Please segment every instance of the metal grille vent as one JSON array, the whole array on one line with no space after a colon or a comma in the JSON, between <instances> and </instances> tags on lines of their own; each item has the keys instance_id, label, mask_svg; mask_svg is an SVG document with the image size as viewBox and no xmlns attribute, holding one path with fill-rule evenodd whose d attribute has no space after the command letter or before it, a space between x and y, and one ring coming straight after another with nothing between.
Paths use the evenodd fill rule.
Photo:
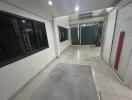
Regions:
<instances>
[{"instance_id":1,"label":"metal grille vent","mask_svg":"<svg viewBox=\"0 0 132 100\"><path fill-rule=\"evenodd\" d=\"M91 12L89 13L79 14L79 20L92 18L93 17L93 13Z\"/></svg>"}]
</instances>

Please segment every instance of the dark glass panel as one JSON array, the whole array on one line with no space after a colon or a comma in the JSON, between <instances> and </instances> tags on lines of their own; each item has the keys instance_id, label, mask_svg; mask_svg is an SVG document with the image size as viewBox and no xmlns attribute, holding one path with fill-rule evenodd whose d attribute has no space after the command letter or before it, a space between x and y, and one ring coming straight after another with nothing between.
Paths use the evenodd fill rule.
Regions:
<instances>
[{"instance_id":1,"label":"dark glass panel","mask_svg":"<svg viewBox=\"0 0 132 100\"><path fill-rule=\"evenodd\" d=\"M58 26L60 27L57 28L59 28L59 32L60 42L62 42L68 40L68 29L67 29L63 27Z\"/></svg>"},{"instance_id":2,"label":"dark glass panel","mask_svg":"<svg viewBox=\"0 0 132 100\"><path fill-rule=\"evenodd\" d=\"M21 54L21 51L18 43L16 34L13 24L11 17L1 14L0 15L0 61L12 58L13 57L15 57Z\"/></svg>"},{"instance_id":3,"label":"dark glass panel","mask_svg":"<svg viewBox=\"0 0 132 100\"><path fill-rule=\"evenodd\" d=\"M45 24L41 22L36 22L38 21L34 22L35 30L36 35L38 40L39 46L41 48L48 48L49 47L47 37L45 26Z\"/></svg>"},{"instance_id":4,"label":"dark glass panel","mask_svg":"<svg viewBox=\"0 0 132 100\"><path fill-rule=\"evenodd\" d=\"M38 49L38 45L36 36L34 30L32 21L27 20L23 19L19 19L17 20L20 31L22 36L25 48L26 52L30 52L34 50Z\"/></svg>"}]
</instances>

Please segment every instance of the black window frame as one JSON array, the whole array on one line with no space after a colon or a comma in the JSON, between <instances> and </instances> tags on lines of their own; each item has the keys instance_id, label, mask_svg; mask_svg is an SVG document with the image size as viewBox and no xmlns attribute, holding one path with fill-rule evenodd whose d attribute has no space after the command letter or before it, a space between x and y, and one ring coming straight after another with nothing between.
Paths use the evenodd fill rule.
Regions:
<instances>
[{"instance_id":1,"label":"black window frame","mask_svg":"<svg viewBox=\"0 0 132 100\"><path fill-rule=\"evenodd\" d=\"M49 48L49 44L48 37L47 37L47 40L48 46L43 48L38 47L40 48L33 50L32 51L21 54L15 57L12 57L8 59L1 61L0 62L0 68L1 68L12 63L27 57L32 55L41 51ZM13 19L17 20L18 19L23 19L27 20L32 21L33 25L33 29L35 32L34 26L34 22L39 22L44 24L45 25L45 29L46 33L45 32L46 36L48 35L47 34L45 22L43 22L29 18L22 16L18 15L8 12L0 10L0 14L3 14L12 18ZM17 28L15 27L14 27L15 30L18 30L18 26ZM36 36L36 33L35 34Z\"/></svg>"}]
</instances>

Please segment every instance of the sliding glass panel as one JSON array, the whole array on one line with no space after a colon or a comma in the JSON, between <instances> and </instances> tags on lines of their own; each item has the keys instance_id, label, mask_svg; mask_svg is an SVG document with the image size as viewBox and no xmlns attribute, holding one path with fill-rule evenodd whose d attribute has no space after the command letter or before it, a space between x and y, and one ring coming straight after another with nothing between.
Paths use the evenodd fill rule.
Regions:
<instances>
[{"instance_id":1,"label":"sliding glass panel","mask_svg":"<svg viewBox=\"0 0 132 100\"><path fill-rule=\"evenodd\" d=\"M27 20L23 19L19 19L17 20L20 31L22 36L25 48L26 52L31 52L29 51L35 50L39 48L38 45L37 39L35 34L32 21Z\"/></svg>"},{"instance_id":2,"label":"sliding glass panel","mask_svg":"<svg viewBox=\"0 0 132 100\"><path fill-rule=\"evenodd\" d=\"M99 46L101 43L102 32L103 22L99 22L97 23L85 23L78 25L73 25L71 28L71 33L72 45L97 45L97 41Z\"/></svg>"},{"instance_id":3,"label":"sliding glass panel","mask_svg":"<svg viewBox=\"0 0 132 100\"><path fill-rule=\"evenodd\" d=\"M79 27L72 27L71 29L71 33L72 45L80 45L80 36Z\"/></svg>"},{"instance_id":4,"label":"sliding glass panel","mask_svg":"<svg viewBox=\"0 0 132 100\"><path fill-rule=\"evenodd\" d=\"M37 35L37 40L39 44L39 47L42 48L48 48L49 47L47 37L46 31L45 24L41 22L36 22L38 21L34 22L35 29L36 37Z\"/></svg>"},{"instance_id":5,"label":"sliding glass panel","mask_svg":"<svg viewBox=\"0 0 132 100\"><path fill-rule=\"evenodd\" d=\"M12 58L13 57L15 57L21 54L21 52L18 42L15 30L13 26L13 23L11 17L1 14L0 15L0 61L1 61Z\"/></svg>"},{"instance_id":6,"label":"sliding glass panel","mask_svg":"<svg viewBox=\"0 0 132 100\"><path fill-rule=\"evenodd\" d=\"M87 26L82 27L80 28L81 36L81 45L85 45L90 44L90 37L91 39L89 32L90 28Z\"/></svg>"},{"instance_id":7,"label":"sliding glass panel","mask_svg":"<svg viewBox=\"0 0 132 100\"><path fill-rule=\"evenodd\" d=\"M82 25L80 29L82 30L80 30L81 32L81 45L95 45L97 41L100 41L101 40L102 32L102 25L95 24L91 25L93 24L89 25L91 24L86 24Z\"/></svg>"}]
</instances>

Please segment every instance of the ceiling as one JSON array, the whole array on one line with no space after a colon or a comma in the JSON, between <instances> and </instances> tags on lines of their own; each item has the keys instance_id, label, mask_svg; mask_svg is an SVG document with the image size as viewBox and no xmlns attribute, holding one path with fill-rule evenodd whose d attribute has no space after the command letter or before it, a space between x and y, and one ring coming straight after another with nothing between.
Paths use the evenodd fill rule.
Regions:
<instances>
[{"instance_id":1,"label":"ceiling","mask_svg":"<svg viewBox=\"0 0 132 100\"><path fill-rule=\"evenodd\" d=\"M42 16L46 16L48 17L49 15L55 17L68 15L73 14L75 13L74 9L76 5L78 5L80 9L78 13L88 12L89 11L94 10L101 9L113 6L119 2L121 0L51 0L53 1L53 5L51 6L48 5L48 0L4 0L7 1L15 5L28 10L33 12Z\"/></svg>"},{"instance_id":2,"label":"ceiling","mask_svg":"<svg viewBox=\"0 0 132 100\"><path fill-rule=\"evenodd\" d=\"M101 10L96 10L85 13L82 14L88 15L86 14L92 13L92 16L90 17L98 17L96 16L101 17L104 15L100 16L98 15L103 14L104 14L105 9L104 11L104 9L99 9ZM69 20L71 21L80 20L82 19L79 19L79 15L77 14L73 14L69 16ZM87 19L88 19L88 18L87 17Z\"/></svg>"}]
</instances>

